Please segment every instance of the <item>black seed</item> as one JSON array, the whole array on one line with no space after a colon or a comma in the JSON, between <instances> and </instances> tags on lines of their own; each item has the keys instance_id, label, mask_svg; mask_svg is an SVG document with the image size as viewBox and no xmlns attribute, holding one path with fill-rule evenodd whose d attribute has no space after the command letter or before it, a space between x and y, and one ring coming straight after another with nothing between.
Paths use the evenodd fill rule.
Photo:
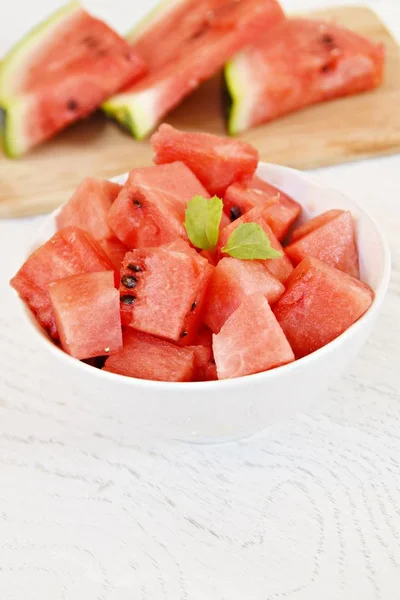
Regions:
<instances>
[{"instance_id":1,"label":"black seed","mask_svg":"<svg viewBox=\"0 0 400 600\"><path fill-rule=\"evenodd\" d=\"M93 36L87 35L89 36L85 36L82 40L82 43L87 46L87 47L92 49L96 48L99 44L99 41L95 38Z\"/></svg>"},{"instance_id":2,"label":"black seed","mask_svg":"<svg viewBox=\"0 0 400 600\"><path fill-rule=\"evenodd\" d=\"M197 301L193 302L193 303L191 307L191 311L194 311L196 309L197 305Z\"/></svg>"},{"instance_id":3,"label":"black seed","mask_svg":"<svg viewBox=\"0 0 400 600\"><path fill-rule=\"evenodd\" d=\"M185 330L183 330L180 335L180 338L185 338L183 337L187 336L187 331Z\"/></svg>"},{"instance_id":4,"label":"black seed","mask_svg":"<svg viewBox=\"0 0 400 600\"><path fill-rule=\"evenodd\" d=\"M135 198L133 199L133 203L137 208L141 208L142 207L142 203L137 199Z\"/></svg>"},{"instance_id":5,"label":"black seed","mask_svg":"<svg viewBox=\"0 0 400 600\"><path fill-rule=\"evenodd\" d=\"M132 305L136 300L136 297L133 295L122 295L120 298L121 303L128 305Z\"/></svg>"},{"instance_id":6,"label":"black seed","mask_svg":"<svg viewBox=\"0 0 400 600\"><path fill-rule=\"evenodd\" d=\"M72 99L69 99L67 102L67 106L68 110L74 111L78 108L78 104L76 100Z\"/></svg>"},{"instance_id":7,"label":"black seed","mask_svg":"<svg viewBox=\"0 0 400 600\"><path fill-rule=\"evenodd\" d=\"M327 73L332 71L333 69L334 68L332 63L327 63L321 67L321 72L323 73Z\"/></svg>"},{"instance_id":8,"label":"black seed","mask_svg":"<svg viewBox=\"0 0 400 600\"><path fill-rule=\"evenodd\" d=\"M121 282L123 286L130 289L135 287L137 283L137 281L136 277L132 276L126 276L126 275L121 278Z\"/></svg>"},{"instance_id":9,"label":"black seed","mask_svg":"<svg viewBox=\"0 0 400 600\"><path fill-rule=\"evenodd\" d=\"M323 34L321 37L321 42L326 45L334 45L335 40L334 39L332 35L328 34Z\"/></svg>"},{"instance_id":10,"label":"black seed","mask_svg":"<svg viewBox=\"0 0 400 600\"><path fill-rule=\"evenodd\" d=\"M233 221L237 219L241 216L241 209L238 207L232 207L230 210L230 215L231 221Z\"/></svg>"},{"instance_id":11,"label":"black seed","mask_svg":"<svg viewBox=\"0 0 400 600\"><path fill-rule=\"evenodd\" d=\"M135 272L142 272L143 269L139 266L134 264L128 264L127 268Z\"/></svg>"}]
</instances>

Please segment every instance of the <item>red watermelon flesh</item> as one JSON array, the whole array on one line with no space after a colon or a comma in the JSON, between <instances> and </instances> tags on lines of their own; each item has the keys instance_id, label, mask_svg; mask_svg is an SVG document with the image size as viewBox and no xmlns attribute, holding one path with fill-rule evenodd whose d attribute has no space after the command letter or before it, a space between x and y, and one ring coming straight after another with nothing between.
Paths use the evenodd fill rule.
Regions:
<instances>
[{"instance_id":1,"label":"red watermelon flesh","mask_svg":"<svg viewBox=\"0 0 400 600\"><path fill-rule=\"evenodd\" d=\"M373 301L374 295L372 290L365 284L341 271L330 266L315 258L306 257L297 267L288 281L286 290L274 307L274 313L284 332L297 358L303 357L321 348L336 338L345 331L367 311Z\"/></svg>"},{"instance_id":2,"label":"red watermelon flesh","mask_svg":"<svg viewBox=\"0 0 400 600\"><path fill-rule=\"evenodd\" d=\"M217 379L215 362L214 361L211 346L196 345L186 347L194 352L194 361L195 365L194 380L197 381L204 381L215 380Z\"/></svg>"},{"instance_id":3,"label":"red watermelon flesh","mask_svg":"<svg viewBox=\"0 0 400 600\"><path fill-rule=\"evenodd\" d=\"M261 293L272 305L281 296L285 289L282 283L270 274L260 262L239 260L234 258L223 258L215 268L211 277L207 292L204 321L214 333L218 333L225 322L247 296Z\"/></svg>"},{"instance_id":4,"label":"red watermelon flesh","mask_svg":"<svg viewBox=\"0 0 400 600\"><path fill-rule=\"evenodd\" d=\"M245 142L206 133L197 133L180 131L167 124L162 124L152 136L151 141L155 155L154 160L155 164L164 164L182 160L195 174L211 195L223 196L228 186L245 176L252 175L257 167L259 157L256 149Z\"/></svg>"},{"instance_id":5,"label":"red watermelon flesh","mask_svg":"<svg viewBox=\"0 0 400 600\"><path fill-rule=\"evenodd\" d=\"M203 326L203 327L198 333L195 340L195 344L207 346L211 348L212 346L212 334L213 332L207 326Z\"/></svg>"},{"instance_id":6,"label":"red watermelon flesh","mask_svg":"<svg viewBox=\"0 0 400 600\"><path fill-rule=\"evenodd\" d=\"M134 169L130 173L128 179L110 210L108 214L108 224L115 234L123 243L132 248L137 248L157 246L167 243L179 237L187 239L186 231L184 227L185 209L189 200L196 195L201 195L208 198L208 193L189 169L182 162L176 162L171 164Z\"/></svg>"},{"instance_id":7,"label":"red watermelon flesh","mask_svg":"<svg viewBox=\"0 0 400 600\"><path fill-rule=\"evenodd\" d=\"M108 358L103 369L107 371L126 376L135 378L159 381L175 382L192 381L194 373L194 354L191 350L177 346L169 342L127 327L123 332L123 349Z\"/></svg>"},{"instance_id":8,"label":"red watermelon flesh","mask_svg":"<svg viewBox=\"0 0 400 600\"><path fill-rule=\"evenodd\" d=\"M164 247L132 250L126 254L121 271L121 283L120 287L122 320L124 324L147 333L172 340L191 344L200 326L205 291L213 267L193 249L190 254L186 251L175 250L168 245Z\"/></svg>"},{"instance_id":9,"label":"red watermelon flesh","mask_svg":"<svg viewBox=\"0 0 400 600\"><path fill-rule=\"evenodd\" d=\"M344 212L343 210L331 209L307 221L293 230L291 237L291 243L295 242L309 233L322 226L326 224Z\"/></svg>"},{"instance_id":10,"label":"red watermelon flesh","mask_svg":"<svg viewBox=\"0 0 400 600\"><path fill-rule=\"evenodd\" d=\"M232 100L229 110L228 125L230 133L237 133L250 127L273 119L312 104L362 92L380 85L383 76L384 54L383 45L374 43L350 30L332 23L294 18L280 22L256 42L235 56L228 64L225 69L226 86Z\"/></svg>"},{"instance_id":11,"label":"red watermelon flesh","mask_svg":"<svg viewBox=\"0 0 400 600\"><path fill-rule=\"evenodd\" d=\"M144 62L130 45L105 23L91 16L76 3L71 3L60 10L12 49L4 59L0 83L0 103L6 112L5 147L10 155L19 155L49 138L68 125L92 112L105 100L124 86L136 80L145 70Z\"/></svg>"},{"instance_id":12,"label":"red watermelon flesh","mask_svg":"<svg viewBox=\"0 0 400 600\"><path fill-rule=\"evenodd\" d=\"M114 285L114 271L103 271L73 275L49 284L49 292L62 347L67 353L79 359L84 359L111 354L117 352L122 349L122 334L119 303L119 294Z\"/></svg>"},{"instance_id":13,"label":"red watermelon flesh","mask_svg":"<svg viewBox=\"0 0 400 600\"><path fill-rule=\"evenodd\" d=\"M131 36L133 49L143 54L150 67L149 72L141 81L108 100L104 105L104 109L109 115L118 120L137 137L142 138L149 134L168 112L177 105L202 82L210 78L220 70L228 59L239 50L267 31L270 27L284 18L283 12L277 0L188 0L177 2L162 3L146 21L144 25L139 24Z\"/></svg>"},{"instance_id":14,"label":"red watermelon flesh","mask_svg":"<svg viewBox=\"0 0 400 600\"><path fill-rule=\"evenodd\" d=\"M294 357L292 350L267 301L263 295L257 294L245 298L238 308L232 314L225 323L218 334L213 334L213 350L219 379L225 379L243 376L268 370L293 361Z\"/></svg>"},{"instance_id":15,"label":"red watermelon flesh","mask_svg":"<svg viewBox=\"0 0 400 600\"><path fill-rule=\"evenodd\" d=\"M284 284L294 269L288 257L285 254L281 245L272 231L268 223L268 219L265 213L268 214L269 204L261 205L255 207L234 221L228 226L221 231L218 242L218 252L221 253L221 249L227 244L229 237L237 226L243 223L254 222L259 224L263 229L269 238L272 247L282 253L281 258L258 261L265 266L269 273Z\"/></svg>"},{"instance_id":16,"label":"red watermelon flesh","mask_svg":"<svg viewBox=\"0 0 400 600\"><path fill-rule=\"evenodd\" d=\"M53 338L59 338L55 322L48 289L49 284L74 274L113 270L113 265L97 242L86 232L76 227L69 227L56 233L49 241L33 252L10 282L12 286L31 309L40 325L47 330Z\"/></svg>"},{"instance_id":17,"label":"red watermelon flesh","mask_svg":"<svg viewBox=\"0 0 400 600\"><path fill-rule=\"evenodd\" d=\"M341 270L354 277L359 278L360 274L359 269L358 252L355 239L355 235L353 219L350 212L341 211L339 215L313 230L295 242L285 248L285 251L295 266L299 264L305 257L310 256L317 258L328 264Z\"/></svg>"},{"instance_id":18,"label":"red watermelon flesh","mask_svg":"<svg viewBox=\"0 0 400 600\"><path fill-rule=\"evenodd\" d=\"M269 210L264 213L271 228L277 239L281 241L287 234L301 212L301 206L295 201L275 187L254 175L250 180L236 183L230 186L226 191L224 198L224 209L227 215L229 215L232 221L238 218L246 212L259 205L269 203ZM277 202L271 203L271 200L276 198Z\"/></svg>"},{"instance_id":19,"label":"red watermelon flesh","mask_svg":"<svg viewBox=\"0 0 400 600\"><path fill-rule=\"evenodd\" d=\"M101 241L100 244L105 253L108 257L112 263L114 267L119 274L124 256L131 249L126 246L116 237L112 237Z\"/></svg>"},{"instance_id":20,"label":"red watermelon flesh","mask_svg":"<svg viewBox=\"0 0 400 600\"><path fill-rule=\"evenodd\" d=\"M113 233L108 224L107 219L107 215L114 201L122 188L123 187L113 182L90 178L86 178L78 187L68 202L62 207L60 212L56 219L57 227L59 230L69 226L76 226L88 232L95 239L99 241L113 237Z\"/></svg>"}]
</instances>

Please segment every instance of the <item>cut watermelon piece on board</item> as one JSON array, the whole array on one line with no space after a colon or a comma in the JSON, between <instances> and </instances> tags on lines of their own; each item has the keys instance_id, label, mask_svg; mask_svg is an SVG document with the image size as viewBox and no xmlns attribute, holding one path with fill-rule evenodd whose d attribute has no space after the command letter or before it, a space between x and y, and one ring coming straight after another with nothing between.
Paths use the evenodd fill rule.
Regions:
<instances>
[{"instance_id":1,"label":"cut watermelon piece on board","mask_svg":"<svg viewBox=\"0 0 400 600\"><path fill-rule=\"evenodd\" d=\"M128 179L110 210L108 214L108 224L115 234L123 243L132 248L137 248L157 246L170 242L179 237L187 239L186 231L184 227L185 211L188 201L196 195L201 195L208 198L208 193L188 167L181 162L176 162L171 164L133 169L130 173Z\"/></svg>"},{"instance_id":2,"label":"cut watermelon piece on board","mask_svg":"<svg viewBox=\"0 0 400 600\"><path fill-rule=\"evenodd\" d=\"M234 134L312 104L362 92L374 88L380 84L383 76L384 50L382 44L376 44L353 32L332 23L294 18L283 21L272 28L254 44L250 45L230 60L225 67L225 82L228 99L228 131Z\"/></svg>"},{"instance_id":3,"label":"cut watermelon piece on board","mask_svg":"<svg viewBox=\"0 0 400 600\"><path fill-rule=\"evenodd\" d=\"M108 355L119 351L122 347L122 334L119 303L119 294L114 285L114 271L109 271L73 275L49 284L49 292L61 344L64 351L78 359L86 359L98 356Z\"/></svg>"},{"instance_id":4,"label":"cut watermelon piece on board","mask_svg":"<svg viewBox=\"0 0 400 600\"><path fill-rule=\"evenodd\" d=\"M136 79L145 72L145 64L132 47L105 23L91 16L76 2L72 2L59 10L32 31L15 46L3 60L0 73L0 105L5 113L5 120L3 137L5 151L10 156L19 156L48 139L73 122L85 117L97 108L105 99Z\"/></svg>"},{"instance_id":5,"label":"cut watermelon piece on board","mask_svg":"<svg viewBox=\"0 0 400 600\"><path fill-rule=\"evenodd\" d=\"M250 43L258 36L266 33L270 27L284 18L284 14L277 0L185 0L168 0L160 3L156 9L137 26L130 36L133 50L139 52L145 59L149 67L149 72L141 81L109 99L102 106L106 113L117 120L137 138L142 139L150 133L170 110L176 106L202 82L216 74L230 57Z\"/></svg>"},{"instance_id":6,"label":"cut watermelon piece on board","mask_svg":"<svg viewBox=\"0 0 400 600\"><path fill-rule=\"evenodd\" d=\"M157 381L176 382L191 381L193 377L195 368L194 363L194 352L190 349L179 347L169 342L144 333L128 328L123 331L123 349L117 353L110 356L107 360L103 369L106 371L130 377Z\"/></svg>"},{"instance_id":7,"label":"cut watermelon piece on board","mask_svg":"<svg viewBox=\"0 0 400 600\"><path fill-rule=\"evenodd\" d=\"M284 284L293 271L293 267L288 257L286 256L282 246L272 231L268 223L268 212L270 204L276 202L273 198L268 203L257 206L246 213L226 227L220 233L217 249L221 256L225 256L221 252L222 248L227 245L228 240L233 231L240 225L244 223L254 222L260 225L267 235L270 241L272 248L281 252L283 257L272 259L256 261L265 266L269 273Z\"/></svg>"},{"instance_id":8,"label":"cut watermelon piece on board","mask_svg":"<svg viewBox=\"0 0 400 600\"><path fill-rule=\"evenodd\" d=\"M98 179L86 178L78 187L68 202L62 208L56 219L57 226L58 230L62 229L69 226L76 226L86 231L95 239L99 241L108 239L113 237L113 232L110 228L107 221L107 215L114 201L122 188L122 186L112 182Z\"/></svg>"},{"instance_id":9,"label":"cut watermelon piece on board","mask_svg":"<svg viewBox=\"0 0 400 600\"><path fill-rule=\"evenodd\" d=\"M232 222L256 206L269 202L273 199L277 198L277 202L271 204L269 210L264 213L269 225L279 241L283 240L301 213L301 206L291 198L270 184L261 179L255 175L250 180L232 184L226 191L224 198L224 211L230 218Z\"/></svg>"},{"instance_id":10,"label":"cut watermelon piece on board","mask_svg":"<svg viewBox=\"0 0 400 600\"><path fill-rule=\"evenodd\" d=\"M163 164L178 161L185 163L198 178L211 195L223 196L228 186L244 177L252 175L257 167L259 158L258 151L248 143L206 133L180 131L167 124L162 124L152 136L151 141L155 155L153 160L157 164Z\"/></svg>"},{"instance_id":11,"label":"cut watermelon piece on board","mask_svg":"<svg viewBox=\"0 0 400 600\"><path fill-rule=\"evenodd\" d=\"M361 317L369 309L374 297L374 293L367 285L339 270L331 267L316 258L306 257L297 267L288 281L286 290L274 307L274 313L284 332L297 358L303 357L321 348L339 336Z\"/></svg>"},{"instance_id":12,"label":"cut watermelon piece on board","mask_svg":"<svg viewBox=\"0 0 400 600\"><path fill-rule=\"evenodd\" d=\"M41 326L48 331L53 338L59 338L55 322L48 289L49 284L74 274L114 270L112 264L98 243L87 232L75 227L69 227L57 233L43 245L33 252L10 282L12 286L27 304Z\"/></svg>"},{"instance_id":13,"label":"cut watermelon piece on board","mask_svg":"<svg viewBox=\"0 0 400 600\"><path fill-rule=\"evenodd\" d=\"M294 358L293 352L265 297L259 293L245 298L241 304L225 323L219 333L213 335L213 350L219 379L226 379L248 375L264 371L292 362Z\"/></svg>"},{"instance_id":14,"label":"cut watermelon piece on board","mask_svg":"<svg viewBox=\"0 0 400 600\"><path fill-rule=\"evenodd\" d=\"M314 228L312 223L313 219L309 222L309 232L307 233L285 248L285 251L294 265L297 265L307 256L318 258L330 266L335 267L354 277L359 278L359 267L358 252L356 243L353 218L350 212L346 211L336 211L340 214L332 217L332 211L329 211L329 216L325 216L325 223ZM321 215L315 218L320 223L325 215Z\"/></svg>"},{"instance_id":15,"label":"cut watermelon piece on board","mask_svg":"<svg viewBox=\"0 0 400 600\"><path fill-rule=\"evenodd\" d=\"M171 245L156 248L138 249L126 254L121 271L120 295L122 323L147 333L186 344L192 344L201 323L205 291L213 268L207 261L186 244L187 250L176 249Z\"/></svg>"},{"instance_id":16,"label":"cut watermelon piece on board","mask_svg":"<svg viewBox=\"0 0 400 600\"><path fill-rule=\"evenodd\" d=\"M260 262L240 260L228 257L220 260L211 277L207 291L204 321L214 333L218 333L223 325L230 316L239 306L245 297L256 294L262 294L268 301L270 305L277 301L285 289L282 283L270 274Z\"/></svg>"}]
</instances>

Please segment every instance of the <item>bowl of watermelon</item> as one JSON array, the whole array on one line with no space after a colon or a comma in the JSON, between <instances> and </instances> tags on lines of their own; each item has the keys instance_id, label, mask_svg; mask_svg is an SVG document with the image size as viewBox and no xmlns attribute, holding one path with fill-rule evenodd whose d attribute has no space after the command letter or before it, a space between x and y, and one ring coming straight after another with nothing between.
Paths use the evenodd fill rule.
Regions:
<instances>
[{"instance_id":1,"label":"bowl of watermelon","mask_svg":"<svg viewBox=\"0 0 400 600\"><path fill-rule=\"evenodd\" d=\"M69 201L46 219L28 249L25 263L11 281L20 298L25 322L57 357L75 394L84 387L81 404L109 415L111 409L129 432L195 442L219 442L248 436L290 416L322 404L329 386L355 357L369 335L385 296L390 274L390 256L387 243L375 221L360 204L297 170L258 161L257 151L242 141L195 133L183 133L163 124L152 138L155 166L139 168L108 182L89 178L83 181Z\"/></svg>"}]
</instances>

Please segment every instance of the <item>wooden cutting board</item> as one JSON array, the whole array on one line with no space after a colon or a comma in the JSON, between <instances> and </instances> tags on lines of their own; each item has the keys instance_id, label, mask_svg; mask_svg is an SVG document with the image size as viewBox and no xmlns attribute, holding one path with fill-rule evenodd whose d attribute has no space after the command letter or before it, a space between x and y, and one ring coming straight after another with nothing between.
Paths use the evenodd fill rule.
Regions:
<instances>
[{"instance_id":1,"label":"wooden cutting board","mask_svg":"<svg viewBox=\"0 0 400 600\"><path fill-rule=\"evenodd\" d=\"M362 7L343 7L312 13L312 16L336 21L376 41L384 42L387 56L385 80L383 86L372 92L311 107L252 130L241 137L257 147L263 160L304 169L350 161L367 157L394 153L400 151L400 59L399 48L390 33L370 9ZM0 155L0 217L25 216L50 211L68 199L77 184L86 176L110 177L138 166L150 164L152 153L148 142L137 142L100 113L83 122L79 123L22 159L12 160ZM219 77L205 84L168 117L167 122L184 129L201 130L223 134L224 128Z\"/></svg>"}]
</instances>

